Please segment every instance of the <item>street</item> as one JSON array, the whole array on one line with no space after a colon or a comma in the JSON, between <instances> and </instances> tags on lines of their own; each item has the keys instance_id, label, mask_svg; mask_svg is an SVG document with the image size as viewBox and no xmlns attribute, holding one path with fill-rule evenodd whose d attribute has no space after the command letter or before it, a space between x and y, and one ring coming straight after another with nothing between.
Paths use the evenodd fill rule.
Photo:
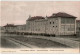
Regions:
<instances>
[{"instance_id":1,"label":"street","mask_svg":"<svg viewBox=\"0 0 80 55\"><path fill-rule=\"evenodd\" d=\"M1 36L1 48L21 48L25 47L24 48L28 46L21 45L21 44L9 39L10 38L7 38L3 36L2 38Z\"/></svg>"},{"instance_id":2,"label":"street","mask_svg":"<svg viewBox=\"0 0 80 55\"><path fill-rule=\"evenodd\" d=\"M15 44L11 42L7 39L3 38L1 38L1 47L6 48L15 48L20 47Z\"/></svg>"},{"instance_id":3,"label":"street","mask_svg":"<svg viewBox=\"0 0 80 55\"><path fill-rule=\"evenodd\" d=\"M27 36L17 35L2 35L1 38L1 47L4 48L70 48L78 46L78 43L75 41L63 38L57 37L47 37L41 36L27 35L29 36L25 35Z\"/></svg>"}]
</instances>

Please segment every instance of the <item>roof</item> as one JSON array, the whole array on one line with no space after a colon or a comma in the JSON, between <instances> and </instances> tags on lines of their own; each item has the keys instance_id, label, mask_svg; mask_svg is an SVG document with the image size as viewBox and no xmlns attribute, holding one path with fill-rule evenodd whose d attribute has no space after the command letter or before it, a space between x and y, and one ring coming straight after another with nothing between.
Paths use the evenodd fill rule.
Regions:
<instances>
[{"instance_id":1,"label":"roof","mask_svg":"<svg viewBox=\"0 0 80 55\"><path fill-rule=\"evenodd\" d=\"M63 17L68 18L77 18L74 16L63 12L60 12L52 14L52 16L47 17L50 18L62 17L65 18Z\"/></svg>"},{"instance_id":2,"label":"roof","mask_svg":"<svg viewBox=\"0 0 80 55\"><path fill-rule=\"evenodd\" d=\"M38 19L46 19L44 17L40 16L35 16L28 19L28 21L30 21Z\"/></svg>"},{"instance_id":3,"label":"roof","mask_svg":"<svg viewBox=\"0 0 80 55\"><path fill-rule=\"evenodd\" d=\"M8 24L4 26L2 27L17 27L13 24Z\"/></svg>"},{"instance_id":4,"label":"roof","mask_svg":"<svg viewBox=\"0 0 80 55\"><path fill-rule=\"evenodd\" d=\"M14 25L18 27L25 26L26 26L26 24L22 24L24 25Z\"/></svg>"}]
</instances>

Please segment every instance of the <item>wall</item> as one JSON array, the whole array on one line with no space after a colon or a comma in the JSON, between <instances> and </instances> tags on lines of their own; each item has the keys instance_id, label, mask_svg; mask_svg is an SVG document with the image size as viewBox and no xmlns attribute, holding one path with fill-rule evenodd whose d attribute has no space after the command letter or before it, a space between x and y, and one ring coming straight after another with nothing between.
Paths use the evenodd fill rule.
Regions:
<instances>
[{"instance_id":1,"label":"wall","mask_svg":"<svg viewBox=\"0 0 80 55\"><path fill-rule=\"evenodd\" d=\"M59 22L57 18L48 18L47 24L46 27L47 27L46 32L48 34L53 34L58 35L58 26L59 28L58 23Z\"/></svg>"},{"instance_id":2,"label":"wall","mask_svg":"<svg viewBox=\"0 0 80 55\"><path fill-rule=\"evenodd\" d=\"M62 35L71 35L76 34L76 21L75 23L76 19L74 18L64 18L59 17L55 18L50 18L42 19L31 21L27 21L26 28L27 31L31 33L45 33L49 34Z\"/></svg>"},{"instance_id":3,"label":"wall","mask_svg":"<svg viewBox=\"0 0 80 55\"><path fill-rule=\"evenodd\" d=\"M28 21L26 25L26 30L31 33L45 33L45 20L43 19L38 19L40 20L36 20Z\"/></svg>"},{"instance_id":4,"label":"wall","mask_svg":"<svg viewBox=\"0 0 80 55\"><path fill-rule=\"evenodd\" d=\"M76 21L76 30L77 36L80 36L80 21Z\"/></svg>"},{"instance_id":5,"label":"wall","mask_svg":"<svg viewBox=\"0 0 80 55\"><path fill-rule=\"evenodd\" d=\"M75 27L75 23L76 23L74 18L61 18L61 24L60 31L60 35L71 35L76 34L75 31L76 33Z\"/></svg>"}]
</instances>

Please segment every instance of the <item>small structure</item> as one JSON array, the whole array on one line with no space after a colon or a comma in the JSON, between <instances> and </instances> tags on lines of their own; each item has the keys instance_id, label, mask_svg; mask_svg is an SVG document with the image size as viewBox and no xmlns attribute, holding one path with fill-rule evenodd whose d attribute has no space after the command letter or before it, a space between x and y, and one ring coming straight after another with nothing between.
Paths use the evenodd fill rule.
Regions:
<instances>
[{"instance_id":1,"label":"small structure","mask_svg":"<svg viewBox=\"0 0 80 55\"><path fill-rule=\"evenodd\" d=\"M16 29L18 30L15 31L20 32L26 32L26 25L25 24L23 25L16 25Z\"/></svg>"}]
</instances>

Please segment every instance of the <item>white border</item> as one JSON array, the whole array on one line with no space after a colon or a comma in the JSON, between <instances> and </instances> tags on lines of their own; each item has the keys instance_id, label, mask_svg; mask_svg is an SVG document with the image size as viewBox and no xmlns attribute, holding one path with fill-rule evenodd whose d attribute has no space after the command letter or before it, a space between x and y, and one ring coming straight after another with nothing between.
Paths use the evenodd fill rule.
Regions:
<instances>
[{"instance_id":1,"label":"white border","mask_svg":"<svg viewBox=\"0 0 80 55\"><path fill-rule=\"evenodd\" d=\"M80 1L80 0L0 0L1 1Z\"/></svg>"},{"instance_id":2,"label":"white border","mask_svg":"<svg viewBox=\"0 0 80 55\"><path fill-rule=\"evenodd\" d=\"M80 55L80 54L0 54L1 55Z\"/></svg>"},{"instance_id":3,"label":"white border","mask_svg":"<svg viewBox=\"0 0 80 55\"><path fill-rule=\"evenodd\" d=\"M80 53L78 54L0 54L1 55L80 55ZM0 0L1 1L80 1L80 0Z\"/></svg>"}]
</instances>

